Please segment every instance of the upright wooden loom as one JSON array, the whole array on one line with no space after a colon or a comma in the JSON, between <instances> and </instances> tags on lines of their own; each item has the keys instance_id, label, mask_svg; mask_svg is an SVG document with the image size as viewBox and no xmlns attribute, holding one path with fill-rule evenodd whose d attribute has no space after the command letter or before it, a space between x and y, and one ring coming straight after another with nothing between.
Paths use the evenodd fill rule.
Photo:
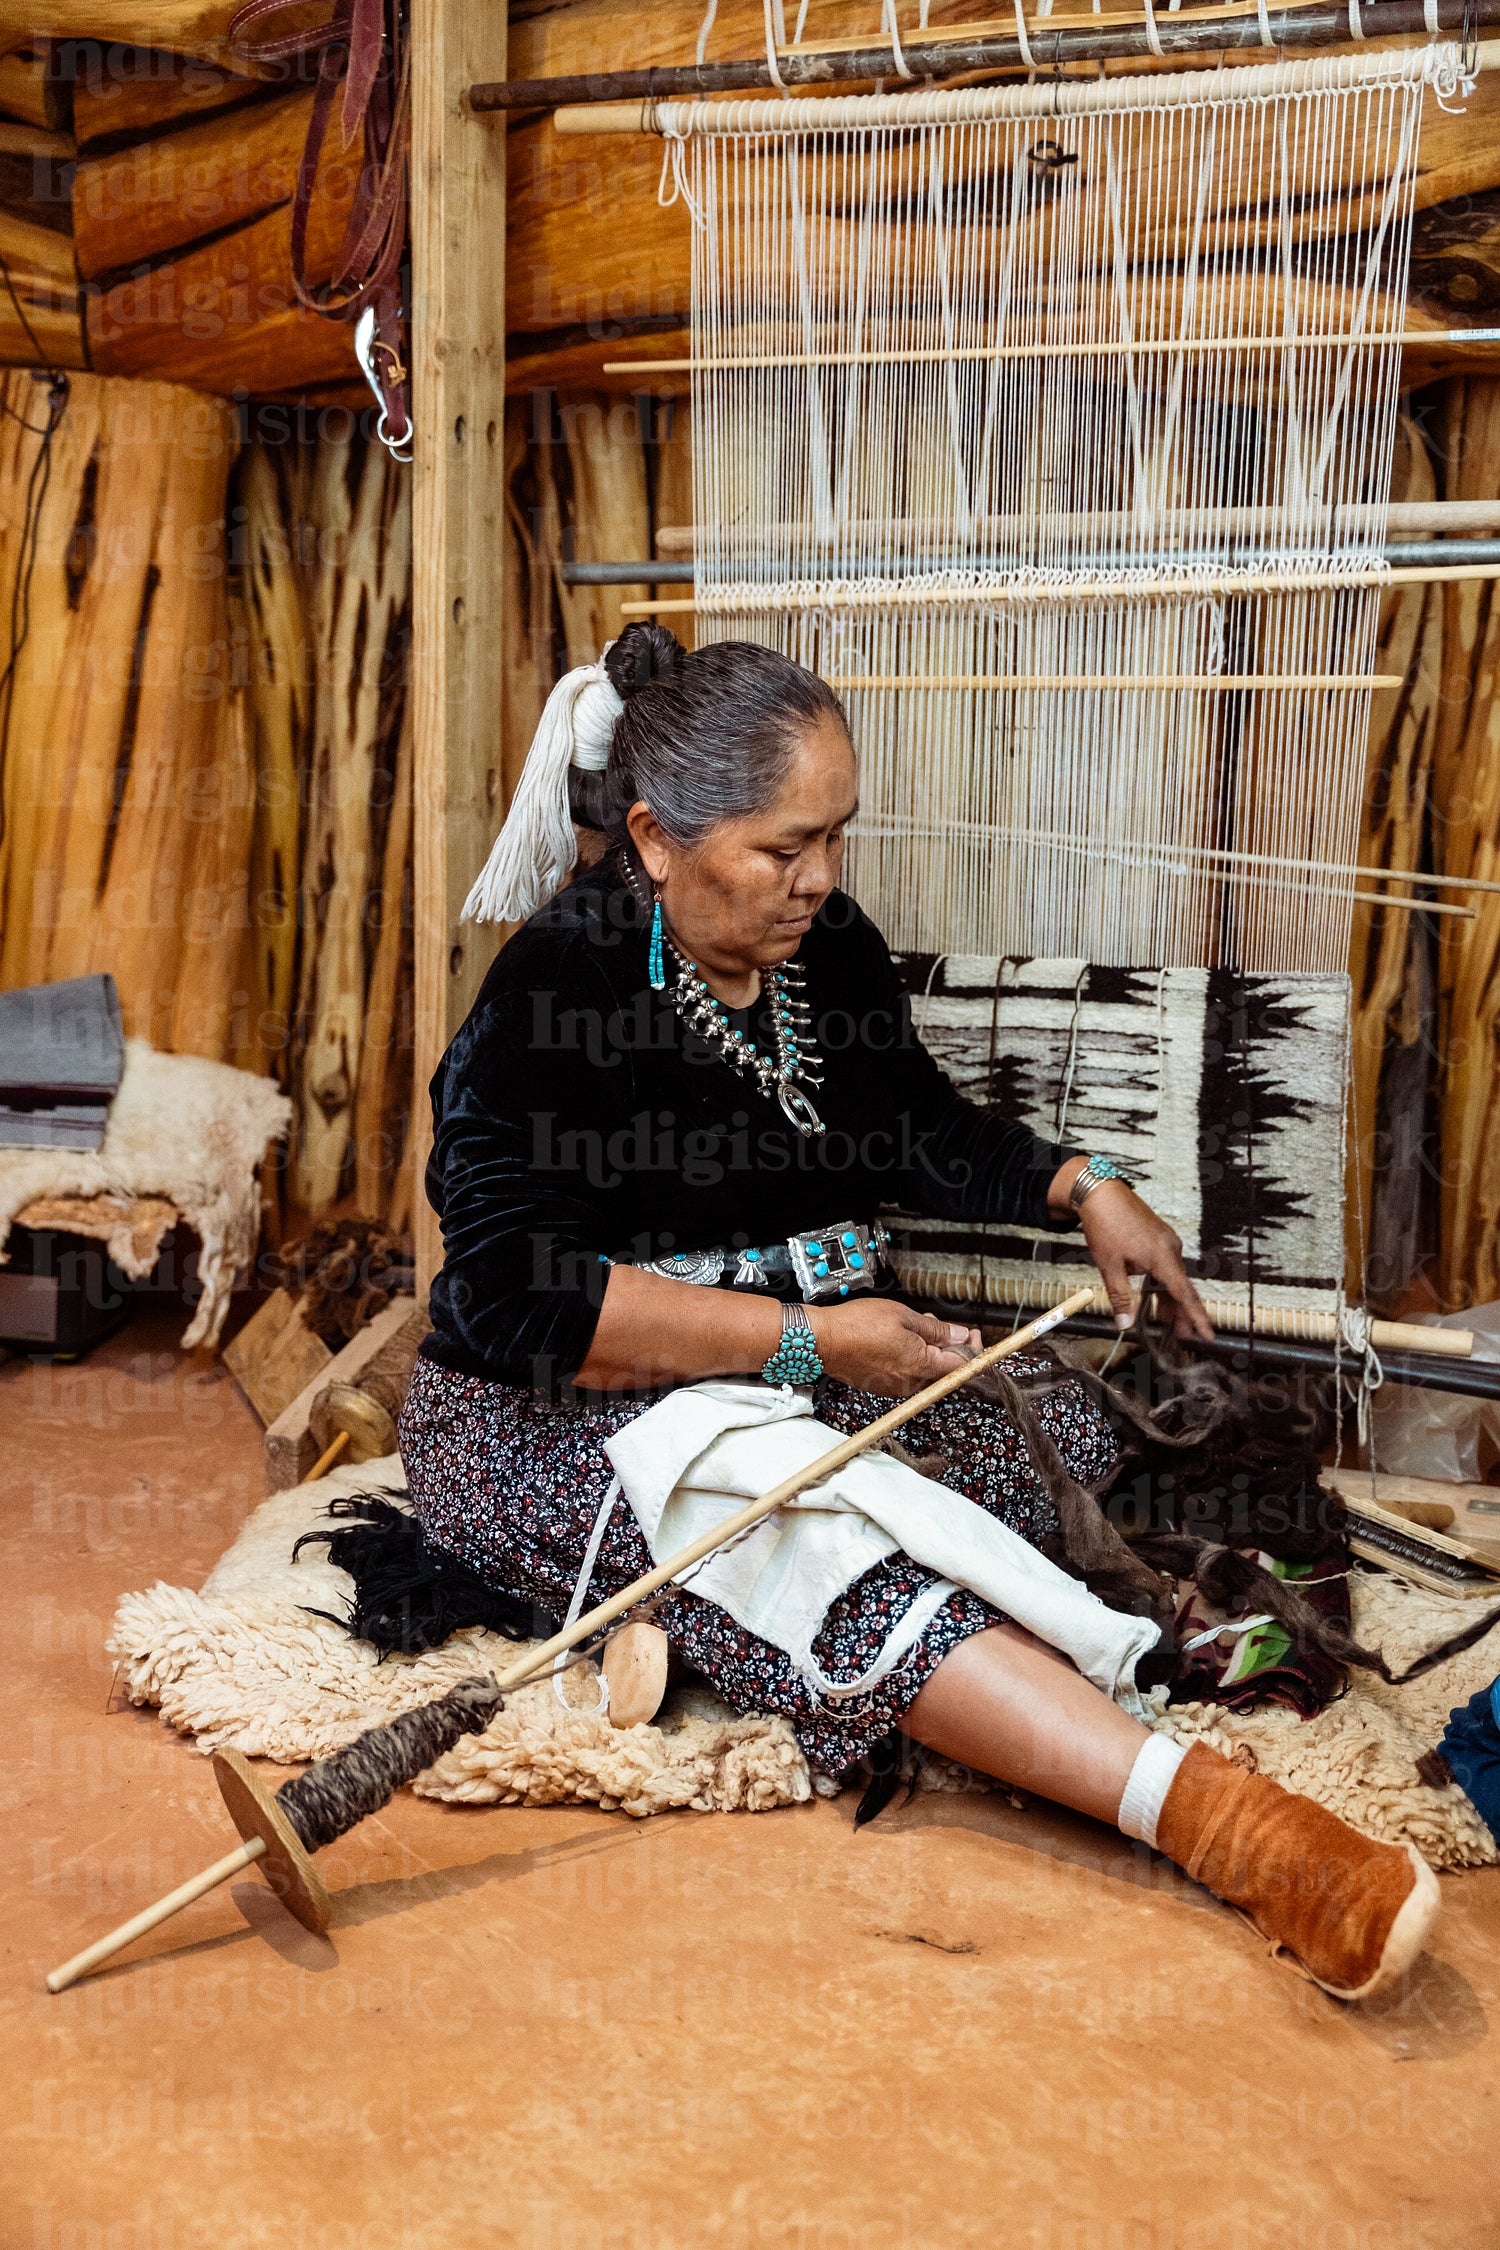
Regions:
<instances>
[{"instance_id":1,"label":"upright wooden loom","mask_svg":"<svg viewBox=\"0 0 1500 2250\"><path fill-rule=\"evenodd\" d=\"M1197 983L1197 1011L1218 978L1257 986L1253 1036L1241 1026L1247 1083L1258 1075L1274 1110L1300 1110L1302 1170L1241 1224L1235 1257L1213 1278L1225 1323L1369 1340L1345 1317L1342 1209L1350 925L1386 534L1415 170L1424 103L1458 94L1464 67L1454 46L1256 65L1220 71L796 101L652 104L634 120L664 137L663 201L676 197L693 229L692 352L687 360L617 363L609 372L689 373L693 384L696 585L692 598L625 605L641 614L691 611L705 637L754 637L785 649L839 687L861 756L862 811L850 837L850 886L895 942L926 970L924 1033L944 1035L981 1098L994 1098L995 1024L1006 990L1033 969L1083 992L1091 973L1137 971L1156 996L1155 1070L1140 1082L1139 1022L1113 1024L1101 997L1062 1039L1029 1108L1038 1125L1060 1125L1129 1163L1143 1123L1171 1125L1185 1151L1207 1129L1181 1085L1207 1083L1212 1040L1177 1074L1180 1115L1167 1118L1162 994ZM977 1260L971 1244L947 1273L925 1245L927 1284L972 1299L1041 1303L1077 1284L1076 1270L1038 1277L1039 1245ZM983 1022L962 1029L931 991L953 977L983 988ZM1153 1181L1158 1207L1194 1237L1202 1215L1200 1165L1175 1209L1169 1182ZM1258 1224L1261 1258L1304 1226L1254 1304ZM1218 1151L1221 1166L1257 1165L1252 1144Z\"/></svg>"}]
</instances>

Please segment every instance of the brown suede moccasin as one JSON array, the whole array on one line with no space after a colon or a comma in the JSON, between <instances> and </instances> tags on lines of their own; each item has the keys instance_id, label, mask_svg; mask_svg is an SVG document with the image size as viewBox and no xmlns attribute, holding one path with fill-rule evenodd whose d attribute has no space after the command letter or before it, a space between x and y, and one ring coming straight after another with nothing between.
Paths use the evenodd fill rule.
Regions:
<instances>
[{"instance_id":1,"label":"brown suede moccasin","mask_svg":"<svg viewBox=\"0 0 1500 2250\"><path fill-rule=\"evenodd\" d=\"M1257 1774L1246 1773L1200 1742L1189 1749L1167 1794L1157 1825L1157 1847L1214 1894L1244 1911L1262 1936L1291 1953L1315 1982L1340 2000L1364 2000L1396 1980L1419 1955L1438 1909L1438 1879L1412 1846L1380 1843L1362 1836L1323 1807Z\"/></svg>"}]
</instances>

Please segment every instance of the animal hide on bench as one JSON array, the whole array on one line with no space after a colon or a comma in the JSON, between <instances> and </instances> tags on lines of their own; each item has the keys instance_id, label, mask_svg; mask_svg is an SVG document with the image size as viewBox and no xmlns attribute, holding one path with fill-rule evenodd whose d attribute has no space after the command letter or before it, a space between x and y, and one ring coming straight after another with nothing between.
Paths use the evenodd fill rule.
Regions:
<instances>
[{"instance_id":1,"label":"animal hide on bench","mask_svg":"<svg viewBox=\"0 0 1500 2250\"><path fill-rule=\"evenodd\" d=\"M203 1292L181 1342L184 1349L217 1344L235 1281L256 1254L261 1208L258 1172L268 1146L286 1130L292 1106L271 1081L207 1058L159 1053L141 1039L127 1041L124 1074L109 1111L103 1143L99 1150L0 1148L0 1261L12 1223L26 1207L41 1198L113 1196L166 1199L199 1237L198 1273ZM125 1274L137 1280L149 1271L154 1256L142 1259L123 1236L109 1246Z\"/></svg>"}]
</instances>

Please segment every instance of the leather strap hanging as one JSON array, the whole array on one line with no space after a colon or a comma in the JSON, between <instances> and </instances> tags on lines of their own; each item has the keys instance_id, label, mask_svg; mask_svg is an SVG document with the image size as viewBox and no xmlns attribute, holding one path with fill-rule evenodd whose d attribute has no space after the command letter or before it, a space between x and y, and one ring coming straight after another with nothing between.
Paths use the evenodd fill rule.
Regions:
<instances>
[{"instance_id":1,"label":"leather strap hanging","mask_svg":"<svg viewBox=\"0 0 1500 2250\"><path fill-rule=\"evenodd\" d=\"M356 345L362 367L382 408L378 435L398 458L409 459L412 426L409 414L399 271L406 243L410 116L410 53L403 0L335 0L332 15L321 25L253 44L243 37L254 26L305 0L246 0L231 19L227 34L259 63L318 55L313 111L294 190L291 233L291 278L299 302L324 318L357 322ZM363 132L363 159L345 234L331 279L310 287L306 275L306 240L309 210L326 135L341 86L340 129L346 151Z\"/></svg>"}]
</instances>

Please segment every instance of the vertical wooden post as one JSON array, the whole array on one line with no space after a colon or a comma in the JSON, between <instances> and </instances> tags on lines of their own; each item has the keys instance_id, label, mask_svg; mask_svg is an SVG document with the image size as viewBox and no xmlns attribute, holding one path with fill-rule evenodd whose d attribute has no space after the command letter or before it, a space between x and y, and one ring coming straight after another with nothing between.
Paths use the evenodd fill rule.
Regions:
<instances>
[{"instance_id":1,"label":"vertical wooden post","mask_svg":"<svg viewBox=\"0 0 1500 2250\"><path fill-rule=\"evenodd\" d=\"M495 950L493 934L458 923L462 903L489 850L501 809L501 704L504 469L506 164L503 121L471 115L465 99L469 84L506 76L507 11L503 0L412 0L413 137L411 346L415 429L413 640L415 976L415 1228L419 1286L424 1292L442 1258L438 1229L419 1184L431 1137L427 1084L446 1044L467 1012Z\"/></svg>"}]
</instances>

